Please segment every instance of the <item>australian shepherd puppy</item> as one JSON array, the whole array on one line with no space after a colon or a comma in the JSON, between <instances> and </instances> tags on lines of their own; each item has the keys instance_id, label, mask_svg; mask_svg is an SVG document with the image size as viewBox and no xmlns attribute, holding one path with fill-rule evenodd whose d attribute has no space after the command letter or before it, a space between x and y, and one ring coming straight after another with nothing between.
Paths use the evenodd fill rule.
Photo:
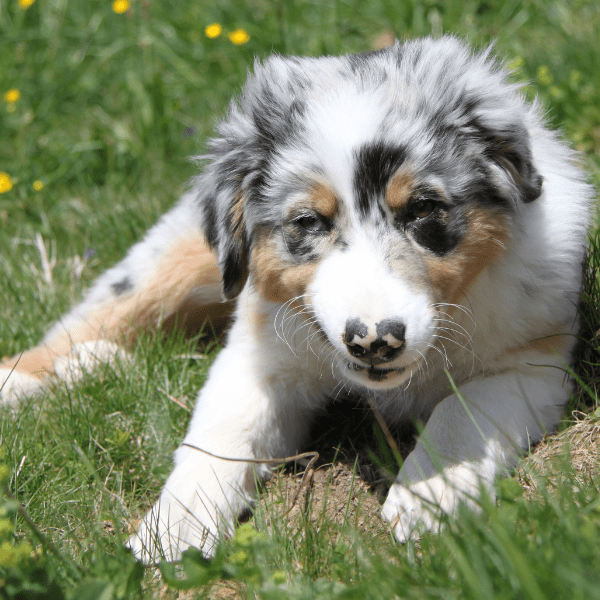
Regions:
<instances>
[{"instance_id":1,"label":"australian shepherd puppy","mask_svg":"<svg viewBox=\"0 0 600 600\"><path fill-rule=\"evenodd\" d=\"M225 348L220 352L198 397L188 431L162 493L129 542L135 553L145 560L176 559L190 544L210 555L219 536L229 531L255 495L255 471L266 477L270 466L237 460L288 456L301 450L312 419L332 398L354 396L370 402L391 425L404 419L423 418L427 426L391 488L381 514L402 541L424 528L435 529L439 512L453 512L461 501L471 503L527 448L556 427L570 392L565 376L578 328L577 308L592 193L576 163L576 156L545 124L538 107L527 103L491 52L473 53L456 38L416 40L365 54L324 58L273 57L255 65L240 95L216 128L202 172L178 204L115 266L98 279L82 302L51 328L41 345L2 365L3 401L39 391L51 379L74 381L81 371L116 354L142 328L171 320L188 325L234 313Z\"/></svg>"}]
</instances>

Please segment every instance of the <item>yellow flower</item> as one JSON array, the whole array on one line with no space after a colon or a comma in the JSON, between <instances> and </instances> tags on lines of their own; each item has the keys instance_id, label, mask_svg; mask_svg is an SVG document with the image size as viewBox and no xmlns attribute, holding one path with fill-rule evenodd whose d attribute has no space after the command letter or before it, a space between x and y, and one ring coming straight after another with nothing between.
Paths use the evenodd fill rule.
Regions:
<instances>
[{"instance_id":1,"label":"yellow flower","mask_svg":"<svg viewBox=\"0 0 600 600\"><path fill-rule=\"evenodd\" d=\"M243 550L238 550L233 552L230 557L230 561L235 565L240 566L244 566L248 561L248 553Z\"/></svg>"},{"instance_id":2,"label":"yellow flower","mask_svg":"<svg viewBox=\"0 0 600 600\"><path fill-rule=\"evenodd\" d=\"M218 23L213 23L205 28L205 33L208 38L213 39L217 37L221 34L222 30L222 26Z\"/></svg>"},{"instance_id":3,"label":"yellow flower","mask_svg":"<svg viewBox=\"0 0 600 600\"><path fill-rule=\"evenodd\" d=\"M4 101L9 104L12 104L17 102L20 98L20 94L19 90L13 88L8 91L4 94Z\"/></svg>"},{"instance_id":4,"label":"yellow flower","mask_svg":"<svg viewBox=\"0 0 600 600\"><path fill-rule=\"evenodd\" d=\"M112 8L114 12L118 14L122 14L128 11L131 5L130 1L128 0L114 0L112 4Z\"/></svg>"},{"instance_id":5,"label":"yellow flower","mask_svg":"<svg viewBox=\"0 0 600 600\"><path fill-rule=\"evenodd\" d=\"M543 85L550 85L553 81L553 77L549 69L546 65L543 65L538 68L537 74L537 78L539 82Z\"/></svg>"},{"instance_id":6,"label":"yellow flower","mask_svg":"<svg viewBox=\"0 0 600 600\"><path fill-rule=\"evenodd\" d=\"M12 181L10 177L7 173L3 172L0 171L0 193L4 193L9 191L12 189L13 185Z\"/></svg>"},{"instance_id":7,"label":"yellow flower","mask_svg":"<svg viewBox=\"0 0 600 600\"><path fill-rule=\"evenodd\" d=\"M18 0L20 7L24 9L28 9L35 1L36 0Z\"/></svg>"},{"instance_id":8,"label":"yellow flower","mask_svg":"<svg viewBox=\"0 0 600 600\"><path fill-rule=\"evenodd\" d=\"M18 564L26 560L32 555L33 549L29 543L25 541L17 542L13 547L13 552L15 556L15 559Z\"/></svg>"},{"instance_id":9,"label":"yellow flower","mask_svg":"<svg viewBox=\"0 0 600 600\"><path fill-rule=\"evenodd\" d=\"M228 34L228 36L231 42L236 45L242 45L248 42L250 38L249 34L244 30L240 28Z\"/></svg>"},{"instance_id":10,"label":"yellow flower","mask_svg":"<svg viewBox=\"0 0 600 600\"><path fill-rule=\"evenodd\" d=\"M41 191L43 188L44 187L44 183L40 180L37 180L33 182L32 186L35 191Z\"/></svg>"}]
</instances>

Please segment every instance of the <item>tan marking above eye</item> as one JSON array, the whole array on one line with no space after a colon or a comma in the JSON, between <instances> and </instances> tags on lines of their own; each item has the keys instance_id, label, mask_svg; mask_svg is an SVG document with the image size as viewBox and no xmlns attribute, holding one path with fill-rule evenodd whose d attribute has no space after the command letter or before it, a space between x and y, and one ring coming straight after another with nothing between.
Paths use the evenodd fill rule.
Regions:
<instances>
[{"instance_id":1,"label":"tan marking above eye","mask_svg":"<svg viewBox=\"0 0 600 600\"><path fill-rule=\"evenodd\" d=\"M310 188L309 199L310 197L309 205L315 212L328 218L332 219L336 216L339 207L337 197L333 190L325 184L320 182L314 182Z\"/></svg>"},{"instance_id":2,"label":"tan marking above eye","mask_svg":"<svg viewBox=\"0 0 600 600\"><path fill-rule=\"evenodd\" d=\"M407 206L411 199L415 186L415 181L412 175L404 170L400 169L390 180L386 189L385 198L387 203L390 208L397 210Z\"/></svg>"}]
</instances>

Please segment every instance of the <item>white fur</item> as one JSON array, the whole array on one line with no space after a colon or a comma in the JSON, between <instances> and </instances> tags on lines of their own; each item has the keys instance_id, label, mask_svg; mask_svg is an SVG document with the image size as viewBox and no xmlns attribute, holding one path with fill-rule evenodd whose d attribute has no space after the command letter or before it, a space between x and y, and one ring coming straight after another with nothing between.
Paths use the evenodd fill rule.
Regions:
<instances>
[{"instance_id":1,"label":"white fur","mask_svg":"<svg viewBox=\"0 0 600 600\"><path fill-rule=\"evenodd\" d=\"M16 405L21 398L31 396L41 391L44 385L44 381L24 373L21 373L11 368L0 368L0 399L2 404L9 405Z\"/></svg>"}]
</instances>

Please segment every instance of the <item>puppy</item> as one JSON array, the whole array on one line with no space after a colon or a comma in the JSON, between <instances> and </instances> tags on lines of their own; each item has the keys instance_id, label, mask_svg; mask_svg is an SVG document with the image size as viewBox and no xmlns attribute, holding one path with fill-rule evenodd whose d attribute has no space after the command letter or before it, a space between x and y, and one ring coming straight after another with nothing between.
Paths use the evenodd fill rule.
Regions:
<instances>
[{"instance_id":1,"label":"puppy","mask_svg":"<svg viewBox=\"0 0 600 600\"><path fill-rule=\"evenodd\" d=\"M452 513L460 502L471 503L534 442L556 426L570 393L563 369L569 364L578 328L577 305L592 195L572 151L546 128L538 107L527 103L490 52L473 53L456 38L417 40L361 55L315 58L274 56L256 66L210 143L204 169L178 204L120 262L97 280L81 304L56 323L39 346L3 365L3 401L40 390L52 378L75 380L81 370L112 357L139 329L170 320L187 325L234 314L226 345L215 360L162 493L128 543L143 560L175 559L191 544L210 556L219 537L228 532L255 495L255 471L266 477L269 464L226 460L283 457L301 451L312 417L333 399L352 396L370 401L390 424L418 417L428 422L390 491L381 513L402 541L424 528L436 529L438 512Z\"/></svg>"}]
</instances>

